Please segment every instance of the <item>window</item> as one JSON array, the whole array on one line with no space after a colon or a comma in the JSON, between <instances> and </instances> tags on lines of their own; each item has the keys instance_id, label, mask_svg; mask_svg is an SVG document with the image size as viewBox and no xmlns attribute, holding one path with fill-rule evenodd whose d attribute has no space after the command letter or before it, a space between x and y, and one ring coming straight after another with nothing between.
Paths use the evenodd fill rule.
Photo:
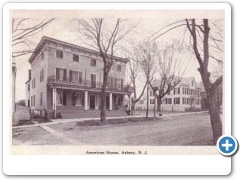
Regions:
<instances>
[{"instance_id":1,"label":"window","mask_svg":"<svg viewBox=\"0 0 240 180\"><path fill-rule=\"evenodd\" d=\"M73 54L73 61L79 62L79 55L75 54Z\"/></svg>"},{"instance_id":2,"label":"window","mask_svg":"<svg viewBox=\"0 0 240 180\"><path fill-rule=\"evenodd\" d=\"M63 51L61 50L56 50L56 56L57 58L61 58L62 60L63 56Z\"/></svg>"},{"instance_id":3,"label":"window","mask_svg":"<svg viewBox=\"0 0 240 180\"><path fill-rule=\"evenodd\" d=\"M166 104L172 104L172 98L166 98Z\"/></svg>"},{"instance_id":4,"label":"window","mask_svg":"<svg viewBox=\"0 0 240 180\"><path fill-rule=\"evenodd\" d=\"M33 90L36 86L35 81L35 77L32 81L32 88Z\"/></svg>"},{"instance_id":5,"label":"window","mask_svg":"<svg viewBox=\"0 0 240 180\"><path fill-rule=\"evenodd\" d=\"M43 68L40 72L40 81L41 83L44 79L44 72Z\"/></svg>"},{"instance_id":6,"label":"window","mask_svg":"<svg viewBox=\"0 0 240 180\"><path fill-rule=\"evenodd\" d=\"M178 94L180 94L180 86L178 89Z\"/></svg>"},{"instance_id":7,"label":"window","mask_svg":"<svg viewBox=\"0 0 240 180\"><path fill-rule=\"evenodd\" d=\"M174 104L180 104L180 98L174 98Z\"/></svg>"},{"instance_id":8,"label":"window","mask_svg":"<svg viewBox=\"0 0 240 180\"><path fill-rule=\"evenodd\" d=\"M114 83L114 78L109 76L108 79L107 85L110 87L113 87Z\"/></svg>"},{"instance_id":9,"label":"window","mask_svg":"<svg viewBox=\"0 0 240 180\"><path fill-rule=\"evenodd\" d=\"M41 55L41 59L44 59L44 50Z\"/></svg>"},{"instance_id":10,"label":"window","mask_svg":"<svg viewBox=\"0 0 240 180\"><path fill-rule=\"evenodd\" d=\"M30 82L28 85L28 91L30 91Z\"/></svg>"},{"instance_id":11,"label":"window","mask_svg":"<svg viewBox=\"0 0 240 180\"><path fill-rule=\"evenodd\" d=\"M153 91L150 91L150 96L154 96L154 95Z\"/></svg>"},{"instance_id":12,"label":"window","mask_svg":"<svg viewBox=\"0 0 240 180\"><path fill-rule=\"evenodd\" d=\"M115 78L115 87L121 89L123 88L123 79L117 78Z\"/></svg>"},{"instance_id":13,"label":"window","mask_svg":"<svg viewBox=\"0 0 240 180\"><path fill-rule=\"evenodd\" d=\"M155 103L155 99L150 99L150 104L154 104Z\"/></svg>"},{"instance_id":14,"label":"window","mask_svg":"<svg viewBox=\"0 0 240 180\"><path fill-rule=\"evenodd\" d=\"M35 95L31 96L31 105L32 107L35 106Z\"/></svg>"},{"instance_id":15,"label":"window","mask_svg":"<svg viewBox=\"0 0 240 180\"><path fill-rule=\"evenodd\" d=\"M58 91L57 94L57 104L60 105L66 105L66 92L64 91Z\"/></svg>"},{"instance_id":16,"label":"window","mask_svg":"<svg viewBox=\"0 0 240 180\"><path fill-rule=\"evenodd\" d=\"M96 59L91 59L91 66L96 66Z\"/></svg>"},{"instance_id":17,"label":"window","mask_svg":"<svg viewBox=\"0 0 240 180\"><path fill-rule=\"evenodd\" d=\"M121 65L117 65L117 71L121 71Z\"/></svg>"},{"instance_id":18,"label":"window","mask_svg":"<svg viewBox=\"0 0 240 180\"><path fill-rule=\"evenodd\" d=\"M83 100L83 94L79 92L75 93L73 93L72 96L72 105L75 106L83 106L84 101Z\"/></svg>"},{"instance_id":19,"label":"window","mask_svg":"<svg viewBox=\"0 0 240 180\"><path fill-rule=\"evenodd\" d=\"M43 96L41 95L44 93L40 92L40 105L42 105L42 100Z\"/></svg>"},{"instance_id":20,"label":"window","mask_svg":"<svg viewBox=\"0 0 240 180\"><path fill-rule=\"evenodd\" d=\"M62 82L62 81L66 81L67 79L67 70L65 69L60 68L56 68L56 80Z\"/></svg>"},{"instance_id":21,"label":"window","mask_svg":"<svg viewBox=\"0 0 240 180\"><path fill-rule=\"evenodd\" d=\"M74 71L70 70L69 73L70 82L75 83L80 83L81 85L82 81L82 72L76 71Z\"/></svg>"}]
</instances>

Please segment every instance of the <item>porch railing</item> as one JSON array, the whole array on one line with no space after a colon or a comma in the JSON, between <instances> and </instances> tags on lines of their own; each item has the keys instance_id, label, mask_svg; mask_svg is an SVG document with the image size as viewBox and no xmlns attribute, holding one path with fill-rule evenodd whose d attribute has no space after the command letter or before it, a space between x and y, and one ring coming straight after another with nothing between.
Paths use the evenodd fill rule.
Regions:
<instances>
[{"instance_id":1,"label":"porch railing","mask_svg":"<svg viewBox=\"0 0 240 180\"><path fill-rule=\"evenodd\" d=\"M56 83L56 84L73 85L85 87L94 88L98 89L102 88L103 83L98 81L84 80L80 78L81 79L74 79L67 77L57 77L53 75L48 77L48 84ZM108 89L106 90L113 90L127 92L131 92L131 87L128 85L116 84L112 83L108 83L106 88Z\"/></svg>"}]
</instances>

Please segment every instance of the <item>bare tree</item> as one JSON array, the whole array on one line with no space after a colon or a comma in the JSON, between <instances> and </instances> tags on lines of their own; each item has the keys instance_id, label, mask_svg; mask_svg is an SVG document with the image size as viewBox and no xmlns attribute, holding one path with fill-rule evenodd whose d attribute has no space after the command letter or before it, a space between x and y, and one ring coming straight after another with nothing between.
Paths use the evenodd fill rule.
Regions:
<instances>
[{"instance_id":1,"label":"bare tree","mask_svg":"<svg viewBox=\"0 0 240 180\"><path fill-rule=\"evenodd\" d=\"M169 24L162 28L152 36L149 42L155 41L156 39L173 30L179 28L183 28L187 29L190 34L189 43L190 51L194 51L193 52L200 67L199 66L198 70L201 76L205 91L206 91L207 99L209 106L209 110L214 143L216 144L217 140L222 134L222 123L219 115L220 111L218 104L217 97L217 88L222 82L223 78L222 76L222 71L217 78L212 76L209 69L209 65L214 62L221 66L223 62L223 35L222 20L214 20L211 24L212 33L210 30L209 20L205 19L201 20L201 23L197 24L195 19L190 20L186 19L184 20L180 20Z\"/></svg>"},{"instance_id":2,"label":"bare tree","mask_svg":"<svg viewBox=\"0 0 240 180\"><path fill-rule=\"evenodd\" d=\"M132 112L135 113L136 107L136 103L141 99L144 94L145 90L147 86L147 82L146 80L139 96L137 96L137 86L139 90L139 86L137 83L137 79L139 79L139 75L141 75L141 69L140 65L138 61L139 58L137 57L139 56L138 51L135 44L132 41L131 43L131 47L127 49L123 48L122 49L123 55L128 59L129 59L128 67L129 71L129 75L133 91L132 108Z\"/></svg>"},{"instance_id":3,"label":"bare tree","mask_svg":"<svg viewBox=\"0 0 240 180\"><path fill-rule=\"evenodd\" d=\"M146 118L148 118L149 108L149 87L153 79L154 75L156 72L156 64L155 66L158 56L158 47L156 42L150 43L148 43L144 42L138 46L138 51L137 49L138 56L137 60L146 79L146 83L145 85L147 88L147 105Z\"/></svg>"},{"instance_id":4,"label":"bare tree","mask_svg":"<svg viewBox=\"0 0 240 180\"><path fill-rule=\"evenodd\" d=\"M197 25L195 19L190 20L186 19L187 27L188 29L191 34L193 42L193 47L196 58L200 66L198 70L200 73L202 80L206 93L209 106L209 110L213 135L214 143L216 144L218 139L222 134L222 124L221 119L219 114L220 112L217 102L217 92L216 90L218 85L222 83L222 75L219 77L213 82L211 82L210 77L210 73L208 69L209 65L210 54L209 51L209 38L211 37L210 33L210 29L208 21L208 19L203 19L203 26L199 25ZM201 33L203 33L203 57L199 54L198 40L196 31L196 27L200 29ZM192 26L190 26L189 21L191 22Z\"/></svg>"},{"instance_id":5,"label":"bare tree","mask_svg":"<svg viewBox=\"0 0 240 180\"><path fill-rule=\"evenodd\" d=\"M29 54L33 52L37 44L30 40L32 37L39 33L45 28L53 21L54 21L54 18L50 19L45 19L40 21L29 18L13 18L12 21L12 49L13 47L12 56L13 58Z\"/></svg>"},{"instance_id":6,"label":"bare tree","mask_svg":"<svg viewBox=\"0 0 240 180\"><path fill-rule=\"evenodd\" d=\"M184 69L182 65L183 62L181 58L179 58L180 54L183 53L183 48L179 47L177 43L174 43L169 45L167 44L164 49L160 50L158 56L159 56L158 61L158 68L157 72L159 73L159 79L153 81L150 85L152 89L157 89L154 92L157 99L157 111L161 111L162 98L178 85L181 81L187 66L186 65Z\"/></svg>"},{"instance_id":7,"label":"bare tree","mask_svg":"<svg viewBox=\"0 0 240 180\"><path fill-rule=\"evenodd\" d=\"M76 19L74 20L77 24L76 28L78 35L82 42L99 51L100 55L103 60L103 82L101 90L101 113L100 115L101 119L101 123L105 123L106 117L105 111L106 97L106 89L108 76L111 69L115 61L115 57L114 56L119 49L118 45L120 41L122 41L125 36L132 30L133 26L125 27L128 20L122 19L117 19L112 23L107 23L105 19L99 18L95 18L87 20L83 19Z\"/></svg>"}]
</instances>

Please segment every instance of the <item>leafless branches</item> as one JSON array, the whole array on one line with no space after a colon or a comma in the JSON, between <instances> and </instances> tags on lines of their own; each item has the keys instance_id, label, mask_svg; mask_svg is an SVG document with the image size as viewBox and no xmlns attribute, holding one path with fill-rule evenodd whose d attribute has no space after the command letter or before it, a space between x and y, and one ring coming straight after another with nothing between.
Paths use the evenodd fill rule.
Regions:
<instances>
[{"instance_id":1,"label":"leafless branches","mask_svg":"<svg viewBox=\"0 0 240 180\"><path fill-rule=\"evenodd\" d=\"M14 51L12 53L12 57L17 57L22 56L27 54L32 53L36 45L35 43L28 39L30 38L41 32L43 29L53 21L55 20L54 18L50 19L45 19L40 21L33 21L33 19L27 18L22 18L18 19L14 18L12 20L12 46L14 49Z\"/></svg>"}]
</instances>

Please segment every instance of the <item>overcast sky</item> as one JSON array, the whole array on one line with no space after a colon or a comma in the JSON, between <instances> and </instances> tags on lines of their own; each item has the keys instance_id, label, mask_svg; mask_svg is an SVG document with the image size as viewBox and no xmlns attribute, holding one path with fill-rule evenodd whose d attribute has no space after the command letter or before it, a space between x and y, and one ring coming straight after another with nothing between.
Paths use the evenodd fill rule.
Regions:
<instances>
[{"instance_id":1,"label":"overcast sky","mask_svg":"<svg viewBox=\"0 0 240 180\"><path fill-rule=\"evenodd\" d=\"M41 32L31 38L30 40L37 44L43 36L47 36L78 45L83 46L87 46L81 42L76 36L72 29L71 24L71 19L57 19ZM132 31L127 35L126 39L133 41L136 43L141 41L150 37L157 32L157 31L171 22L177 21L179 19L132 19L131 22L139 25ZM20 100L25 99L25 83L28 78L28 69L30 69L30 64L27 62L31 54L27 55L16 58L17 73L16 82L17 83L16 90L16 101ZM183 66L188 65L184 76L187 77L191 76L195 77L196 81L199 82L201 81L199 73L197 70L199 66L195 57L192 53L188 52L183 52L180 57L184 59ZM170 43L175 40L178 40L184 37L184 32L187 40L189 37L188 31L185 34L186 26L180 28L176 29L167 33L156 40L160 45L164 46L165 43ZM139 87L138 92L140 92L143 82L139 80L143 78L140 76L137 83ZM128 76L128 72L125 74ZM127 81L130 82L129 78Z\"/></svg>"}]
</instances>

